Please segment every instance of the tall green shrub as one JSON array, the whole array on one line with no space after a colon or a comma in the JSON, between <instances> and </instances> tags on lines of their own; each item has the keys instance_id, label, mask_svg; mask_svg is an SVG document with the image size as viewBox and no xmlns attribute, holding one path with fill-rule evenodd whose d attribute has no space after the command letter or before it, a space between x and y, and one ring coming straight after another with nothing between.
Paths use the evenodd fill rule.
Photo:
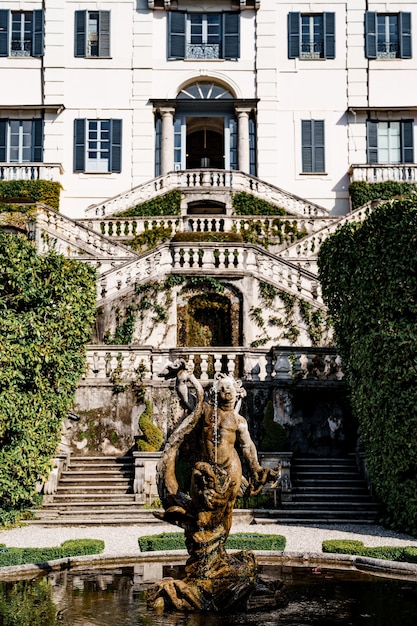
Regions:
<instances>
[{"instance_id":1,"label":"tall green shrub","mask_svg":"<svg viewBox=\"0 0 417 626\"><path fill-rule=\"evenodd\" d=\"M50 464L60 439L62 421L72 405L77 383L85 367L85 344L89 340L95 316L95 301L96 297L95 270L84 263L66 258L53 251L45 255L38 255L34 245L23 236L13 236L0 231L0 429L0 520L11 519L11 513L31 506L35 501L36 482L46 478L50 469Z\"/></svg>"},{"instance_id":2,"label":"tall green shrub","mask_svg":"<svg viewBox=\"0 0 417 626\"><path fill-rule=\"evenodd\" d=\"M337 343L342 357L351 394L352 407L358 417L370 475L376 494L385 506L387 523L400 530L417 534L417 273L417 200L415 196L408 199L394 200L379 207L361 224L348 224L342 227L322 245L319 255L319 271L324 297L333 318Z\"/></svg>"}]
</instances>

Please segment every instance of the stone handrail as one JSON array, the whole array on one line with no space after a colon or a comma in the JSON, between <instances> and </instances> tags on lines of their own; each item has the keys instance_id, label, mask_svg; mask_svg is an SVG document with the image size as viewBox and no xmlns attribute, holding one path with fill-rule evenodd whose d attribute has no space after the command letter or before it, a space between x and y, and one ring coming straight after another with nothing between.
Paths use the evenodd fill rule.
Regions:
<instances>
[{"instance_id":1,"label":"stone handrail","mask_svg":"<svg viewBox=\"0 0 417 626\"><path fill-rule=\"evenodd\" d=\"M16 163L0 163L0 180L10 181L13 180L46 180L59 182L63 173L63 169L61 164L37 163L24 163L20 164Z\"/></svg>"},{"instance_id":2,"label":"stone handrail","mask_svg":"<svg viewBox=\"0 0 417 626\"><path fill-rule=\"evenodd\" d=\"M130 208L174 189L201 191L220 189L232 192L244 191L252 194L283 208L291 214L307 217L328 216L328 211L318 205L314 204L254 177L239 171L205 169L203 170L189 170L170 172L166 175L151 180L106 201L87 207L85 212L87 217L103 217L117 214Z\"/></svg>"},{"instance_id":3,"label":"stone handrail","mask_svg":"<svg viewBox=\"0 0 417 626\"><path fill-rule=\"evenodd\" d=\"M117 370L117 382L127 385L138 380L139 375L145 381L161 381L158 375L169 361L181 358L193 362L197 377L204 381L211 380L216 372L232 374L246 381L258 382L303 380L330 381L339 381L344 378L340 358L334 348L276 347L271 349L238 347L182 348L178 347L164 350L134 345L124 346L105 345L101 344L87 346L87 366L81 384L114 384L114 374Z\"/></svg>"},{"instance_id":4,"label":"stone handrail","mask_svg":"<svg viewBox=\"0 0 417 626\"><path fill-rule=\"evenodd\" d=\"M330 221L336 219L329 217L304 218L289 216L243 216L209 215L199 215L144 217L140 216L126 218L110 217L101 219L97 218L79 220L77 221L97 233L110 237L114 240L129 240L138 235L154 228L170 228L173 235L179 232L234 232L241 233L249 228L253 222L262 222L266 227L272 223L275 218L283 222L295 223L299 231L303 231L308 235L325 227Z\"/></svg>"},{"instance_id":5,"label":"stone handrail","mask_svg":"<svg viewBox=\"0 0 417 626\"><path fill-rule=\"evenodd\" d=\"M102 275L98 284L98 307L128 291L135 284L159 279L170 273L191 274L195 272L206 275L219 276L229 275L242 276L247 274L252 275L262 281L266 281L298 297L302 297L316 306L324 306L321 297L321 289L317 276L254 245L233 244L208 242L195 244L182 242L163 245L133 261Z\"/></svg>"},{"instance_id":6,"label":"stone handrail","mask_svg":"<svg viewBox=\"0 0 417 626\"><path fill-rule=\"evenodd\" d=\"M317 259L318 252L323 242L341 226L348 223L364 221L378 202L373 201L365 205L330 223L328 222L326 226L320 230L307 236L286 248L282 251L281 255L285 258L292 260L306 259L313 260ZM311 271L314 271L314 267L311 267Z\"/></svg>"},{"instance_id":7,"label":"stone handrail","mask_svg":"<svg viewBox=\"0 0 417 626\"><path fill-rule=\"evenodd\" d=\"M373 165L352 165L350 168L350 182L355 182L359 181L372 183L389 181L410 182L417 183L417 165L413 164L402 164L396 165L388 164L384 165L378 164Z\"/></svg>"},{"instance_id":8,"label":"stone handrail","mask_svg":"<svg viewBox=\"0 0 417 626\"><path fill-rule=\"evenodd\" d=\"M39 249L43 251L50 248L52 238L55 249L65 255L81 259L84 255L93 259L109 258L113 261L126 261L130 259L137 258L137 254L127 247L121 245L91 230L85 226L47 207L38 204L36 218L36 233L35 237Z\"/></svg>"}]
</instances>

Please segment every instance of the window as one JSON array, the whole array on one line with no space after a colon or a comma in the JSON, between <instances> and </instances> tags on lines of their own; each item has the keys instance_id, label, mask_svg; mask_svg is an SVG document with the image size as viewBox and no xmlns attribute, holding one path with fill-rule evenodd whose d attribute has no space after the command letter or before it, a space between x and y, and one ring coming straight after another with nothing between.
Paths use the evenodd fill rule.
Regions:
<instances>
[{"instance_id":1,"label":"window","mask_svg":"<svg viewBox=\"0 0 417 626\"><path fill-rule=\"evenodd\" d=\"M335 13L306 14L302 14L298 12L292 12L288 14L288 58L313 59L320 58L335 59Z\"/></svg>"},{"instance_id":2,"label":"window","mask_svg":"<svg viewBox=\"0 0 417 626\"><path fill-rule=\"evenodd\" d=\"M75 57L85 57L89 58L102 57L110 57L110 11L87 11L75 11Z\"/></svg>"},{"instance_id":3,"label":"window","mask_svg":"<svg viewBox=\"0 0 417 626\"><path fill-rule=\"evenodd\" d=\"M214 13L203 14L199 13L190 13L175 11L168 14L168 26L169 30L168 45L168 57L172 59L237 59L240 55L239 30L239 13L234 12Z\"/></svg>"},{"instance_id":4,"label":"window","mask_svg":"<svg viewBox=\"0 0 417 626\"><path fill-rule=\"evenodd\" d=\"M325 158L324 135L324 120L302 120L302 173L325 173Z\"/></svg>"},{"instance_id":5,"label":"window","mask_svg":"<svg viewBox=\"0 0 417 626\"><path fill-rule=\"evenodd\" d=\"M0 12L0 56L29 57L29 56L38 57L43 56L44 38L44 19L42 10L28 11L13 11L2 9Z\"/></svg>"},{"instance_id":6,"label":"window","mask_svg":"<svg viewBox=\"0 0 417 626\"><path fill-rule=\"evenodd\" d=\"M18 120L0 119L0 162L7 163L18 163L39 162L43 162L43 120L39 118L30 120Z\"/></svg>"},{"instance_id":7,"label":"window","mask_svg":"<svg viewBox=\"0 0 417 626\"><path fill-rule=\"evenodd\" d=\"M103 120L97 120L76 119L74 122L74 172L102 173L109 172L121 172L121 136L122 120L115 119Z\"/></svg>"},{"instance_id":8,"label":"window","mask_svg":"<svg viewBox=\"0 0 417 626\"><path fill-rule=\"evenodd\" d=\"M411 13L402 12L395 14L382 14L374 12L365 12L365 56L371 59L382 58L412 58L411 30Z\"/></svg>"},{"instance_id":9,"label":"window","mask_svg":"<svg viewBox=\"0 0 417 626\"><path fill-rule=\"evenodd\" d=\"M368 164L389 164L410 163L414 163L413 132L413 120L387 121L367 120L367 150L368 154L367 158Z\"/></svg>"}]
</instances>

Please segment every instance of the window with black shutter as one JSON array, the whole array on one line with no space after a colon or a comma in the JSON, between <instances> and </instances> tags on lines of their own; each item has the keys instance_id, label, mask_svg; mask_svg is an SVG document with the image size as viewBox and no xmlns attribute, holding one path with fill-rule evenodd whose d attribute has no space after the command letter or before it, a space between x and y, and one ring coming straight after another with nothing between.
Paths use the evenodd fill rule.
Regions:
<instances>
[{"instance_id":1,"label":"window with black shutter","mask_svg":"<svg viewBox=\"0 0 417 626\"><path fill-rule=\"evenodd\" d=\"M240 14L236 12L210 13L191 13L179 11L168 12L168 59L192 59L196 60L213 59L238 59L240 55Z\"/></svg>"},{"instance_id":2,"label":"window with black shutter","mask_svg":"<svg viewBox=\"0 0 417 626\"><path fill-rule=\"evenodd\" d=\"M0 162L9 163L24 163L43 162L43 145L44 141L43 134L43 129L44 123L42 118L38 118L22 120L16 119L3 119L0 119Z\"/></svg>"},{"instance_id":3,"label":"window with black shutter","mask_svg":"<svg viewBox=\"0 0 417 626\"><path fill-rule=\"evenodd\" d=\"M74 53L75 57L95 58L103 57L105 58L110 56L110 11L92 11L83 10L75 12L74 45Z\"/></svg>"},{"instance_id":4,"label":"window with black shutter","mask_svg":"<svg viewBox=\"0 0 417 626\"><path fill-rule=\"evenodd\" d=\"M7 9L0 9L0 56L25 57L39 57L43 56L44 50L44 13L42 9L31 11L11 11Z\"/></svg>"},{"instance_id":5,"label":"window with black shutter","mask_svg":"<svg viewBox=\"0 0 417 626\"><path fill-rule=\"evenodd\" d=\"M290 12L288 15L288 58L315 59L323 58L330 59L335 59L335 14L331 12L312 14L306 14L298 12Z\"/></svg>"},{"instance_id":6,"label":"window with black shutter","mask_svg":"<svg viewBox=\"0 0 417 626\"><path fill-rule=\"evenodd\" d=\"M414 163L414 143L413 139L414 131L414 125L413 120L398 120L394 121L374 120L367 120L367 163L371 165L376 164L389 164Z\"/></svg>"},{"instance_id":7,"label":"window with black shutter","mask_svg":"<svg viewBox=\"0 0 417 626\"><path fill-rule=\"evenodd\" d=\"M408 58L412 58L411 27L411 13L406 12L394 13L380 13L369 11L365 13L365 57L371 59Z\"/></svg>"},{"instance_id":8,"label":"window with black shutter","mask_svg":"<svg viewBox=\"0 0 417 626\"><path fill-rule=\"evenodd\" d=\"M122 120L116 119L98 120L74 119L74 172L103 173L109 172L120 173L122 164L121 162L122 140Z\"/></svg>"}]
</instances>

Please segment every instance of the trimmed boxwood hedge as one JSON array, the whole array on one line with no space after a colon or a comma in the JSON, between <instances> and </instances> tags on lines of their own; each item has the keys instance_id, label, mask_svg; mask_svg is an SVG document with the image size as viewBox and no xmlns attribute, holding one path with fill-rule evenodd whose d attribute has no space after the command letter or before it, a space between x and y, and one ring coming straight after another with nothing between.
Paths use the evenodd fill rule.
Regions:
<instances>
[{"instance_id":1,"label":"trimmed boxwood hedge","mask_svg":"<svg viewBox=\"0 0 417 626\"><path fill-rule=\"evenodd\" d=\"M175 234L171 241L176 242L204 242L233 243L243 243L243 239L242 234L230 232L180 232Z\"/></svg>"},{"instance_id":2,"label":"trimmed boxwood hedge","mask_svg":"<svg viewBox=\"0 0 417 626\"><path fill-rule=\"evenodd\" d=\"M101 553L104 549L104 543L102 540L82 539L84 540L67 540L57 547L45 548L7 548L5 544L0 544L0 567L24 564L29 563L41 563L53 560L69 557L97 554Z\"/></svg>"},{"instance_id":3,"label":"trimmed boxwood hedge","mask_svg":"<svg viewBox=\"0 0 417 626\"><path fill-rule=\"evenodd\" d=\"M238 533L229 535L226 544L226 549L244 550L248 549L255 550L267 550L282 551L285 549L286 541L285 537L281 535L266 535L253 533ZM179 532L177 533L164 533L160 534L140 537L138 541L140 550L144 552L153 551L184 550L185 546L184 534Z\"/></svg>"},{"instance_id":4,"label":"trimmed boxwood hedge","mask_svg":"<svg viewBox=\"0 0 417 626\"><path fill-rule=\"evenodd\" d=\"M326 553L331 553L355 555L387 560L417 563L417 547L409 546L389 546L365 547L362 541L354 540L327 540L322 542L322 550Z\"/></svg>"}]
</instances>

